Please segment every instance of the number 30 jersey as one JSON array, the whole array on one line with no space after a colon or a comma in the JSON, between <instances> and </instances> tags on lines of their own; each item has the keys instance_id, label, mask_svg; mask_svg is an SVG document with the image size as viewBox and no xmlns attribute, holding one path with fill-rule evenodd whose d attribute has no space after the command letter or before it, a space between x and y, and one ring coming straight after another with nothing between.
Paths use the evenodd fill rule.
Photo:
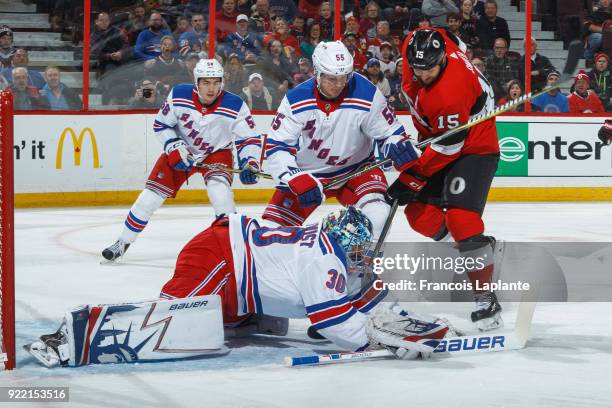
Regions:
<instances>
[{"instance_id":1,"label":"number 30 jersey","mask_svg":"<svg viewBox=\"0 0 612 408\"><path fill-rule=\"evenodd\" d=\"M194 84L179 84L172 88L164 104L159 111L153 125L154 131L163 146L170 140L179 138L185 141L192 152L206 156L216 151L224 149L230 149L235 142L239 157L253 157L259 160L260 156L260 138L255 129L255 124L248 107L239 96L223 90L214 103L207 107L201 105Z\"/></svg>"},{"instance_id":2,"label":"number 30 jersey","mask_svg":"<svg viewBox=\"0 0 612 408\"><path fill-rule=\"evenodd\" d=\"M372 291L366 297L359 293L355 296L349 296L349 286L345 255L341 248L321 230L321 224L313 224L301 227L285 227L275 228L259 227L257 221L240 215L229 215L230 239L236 283L238 314L256 313L295 318L308 317L315 328L331 341L348 350L356 350L368 344L365 332L366 312L385 297L386 292Z\"/></svg>"},{"instance_id":3,"label":"number 30 jersey","mask_svg":"<svg viewBox=\"0 0 612 408\"><path fill-rule=\"evenodd\" d=\"M373 142L394 143L401 139L405 131L380 91L362 75L354 73L343 93L336 100L328 101L319 92L315 78L311 78L288 92L282 101L272 122L266 143L266 154L269 172L278 181L284 181L290 171L296 168L310 172L323 181L345 175L367 162L373 160Z\"/></svg>"}]
</instances>

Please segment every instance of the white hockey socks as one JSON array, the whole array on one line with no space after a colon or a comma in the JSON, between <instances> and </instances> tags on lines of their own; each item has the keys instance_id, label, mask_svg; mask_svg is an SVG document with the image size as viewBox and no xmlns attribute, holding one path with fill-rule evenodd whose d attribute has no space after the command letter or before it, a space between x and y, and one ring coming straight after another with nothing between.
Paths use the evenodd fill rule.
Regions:
<instances>
[{"instance_id":1,"label":"white hockey socks","mask_svg":"<svg viewBox=\"0 0 612 408\"><path fill-rule=\"evenodd\" d=\"M215 215L218 216L224 214L228 215L236 212L233 193L230 186L225 178L213 176L207 180L206 185L208 196L215 211Z\"/></svg>"},{"instance_id":2,"label":"white hockey socks","mask_svg":"<svg viewBox=\"0 0 612 408\"><path fill-rule=\"evenodd\" d=\"M119 238L122 242L130 244L133 243L136 239L138 235L145 227L156 210L161 207L165 200L165 198L154 192L145 188L134 203L131 208L125 221L123 230Z\"/></svg>"}]
</instances>

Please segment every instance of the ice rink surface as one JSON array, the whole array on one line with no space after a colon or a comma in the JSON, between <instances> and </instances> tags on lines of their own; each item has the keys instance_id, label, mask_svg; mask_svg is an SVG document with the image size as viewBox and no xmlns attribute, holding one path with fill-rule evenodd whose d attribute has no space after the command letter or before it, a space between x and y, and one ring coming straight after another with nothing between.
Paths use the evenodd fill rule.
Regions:
<instances>
[{"instance_id":1,"label":"ice rink surface","mask_svg":"<svg viewBox=\"0 0 612 408\"><path fill-rule=\"evenodd\" d=\"M612 407L612 303L539 303L536 309L530 337L525 350L462 356L439 357L424 361L381 360L332 366L289 368L282 367L283 357L303 355L334 350L330 344L310 341L305 335L307 320L292 320L287 338L255 337L229 342L232 352L226 357L189 362L119 365L102 365L77 368L46 369L18 348L18 370L0 373L0 386L70 386L70 403L60 406L91 407L405 407L431 406L460 408L497 407ZM102 208L17 210L16 215L16 288L17 342L20 346L56 329L65 310L75 305L153 299L170 276L178 252L189 239L210 224L213 213L209 206L165 206L158 212L122 261L115 265L101 265L101 250L116 240L127 212L127 208ZM564 203L494 204L488 205L485 215L487 233L508 241L612 241L612 204ZM448 316L459 328L469 328L470 304L441 305L418 303L407 308ZM408 226L401 212L393 223L389 241L422 240ZM256 217L263 212L263 206L239 206L239 211ZM506 326L513 324L515 305L504 304ZM316 222L334 206L326 204L309 219Z\"/></svg>"}]
</instances>

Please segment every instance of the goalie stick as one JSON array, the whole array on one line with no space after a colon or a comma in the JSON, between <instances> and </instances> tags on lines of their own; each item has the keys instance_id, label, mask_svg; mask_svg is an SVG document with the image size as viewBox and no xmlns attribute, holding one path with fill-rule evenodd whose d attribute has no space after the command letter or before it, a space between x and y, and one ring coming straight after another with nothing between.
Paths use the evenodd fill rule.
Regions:
<instances>
[{"instance_id":1,"label":"goalie stick","mask_svg":"<svg viewBox=\"0 0 612 408\"><path fill-rule=\"evenodd\" d=\"M527 341L536 304L536 301L521 301L518 309L516 322L513 332L496 332L447 338L443 339L431 356L435 356L448 353L452 355L518 350L524 348ZM347 352L297 357L285 357L284 366L291 367L321 365L360 361L396 357L391 351L384 349L360 352Z\"/></svg>"}]
</instances>

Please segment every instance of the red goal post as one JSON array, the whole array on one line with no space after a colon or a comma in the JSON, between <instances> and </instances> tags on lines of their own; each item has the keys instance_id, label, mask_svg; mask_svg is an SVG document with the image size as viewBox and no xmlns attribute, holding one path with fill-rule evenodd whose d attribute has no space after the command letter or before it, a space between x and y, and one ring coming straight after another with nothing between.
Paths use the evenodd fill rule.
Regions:
<instances>
[{"instance_id":1,"label":"red goal post","mask_svg":"<svg viewBox=\"0 0 612 408\"><path fill-rule=\"evenodd\" d=\"M15 365L15 322L14 271L14 207L13 132L13 98L11 92L3 91L0 94L0 204L1 208L0 217L0 368L13 369Z\"/></svg>"}]
</instances>

